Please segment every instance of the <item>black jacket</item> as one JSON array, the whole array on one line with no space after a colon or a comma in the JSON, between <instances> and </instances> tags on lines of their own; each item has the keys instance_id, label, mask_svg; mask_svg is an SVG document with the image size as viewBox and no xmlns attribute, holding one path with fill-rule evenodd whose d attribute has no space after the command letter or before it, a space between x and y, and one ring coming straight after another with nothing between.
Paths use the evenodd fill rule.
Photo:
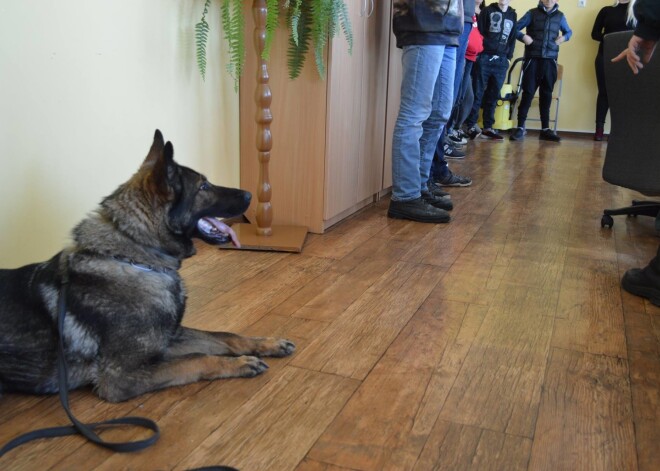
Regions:
<instances>
[{"instance_id":1,"label":"black jacket","mask_svg":"<svg viewBox=\"0 0 660 471\"><path fill-rule=\"evenodd\" d=\"M648 40L658 41L660 38L660 0L638 0L634 5L634 13L638 23L635 29L635 35Z\"/></svg>"},{"instance_id":2,"label":"black jacket","mask_svg":"<svg viewBox=\"0 0 660 471\"><path fill-rule=\"evenodd\" d=\"M413 45L439 45L458 46L460 33L462 33L464 20L463 15L463 0L394 0L393 9L393 31L397 40L397 48Z\"/></svg>"},{"instance_id":3,"label":"black jacket","mask_svg":"<svg viewBox=\"0 0 660 471\"><path fill-rule=\"evenodd\" d=\"M599 12L595 20L591 35L592 39L600 42L598 54L603 54L603 39L605 34L624 31L633 29L632 25L627 25L627 16L628 4L619 3L615 6L607 6L602 8Z\"/></svg>"},{"instance_id":4,"label":"black jacket","mask_svg":"<svg viewBox=\"0 0 660 471\"><path fill-rule=\"evenodd\" d=\"M566 42L572 37L572 32L563 13L558 9L559 5L555 4L551 10L546 12L541 1L537 7L528 11L517 23L517 38L522 41L523 34L522 30L526 28L526 34L533 39L533 44L525 46L525 58L531 58L558 59L559 46L555 42L561 32Z\"/></svg>"},{"instance_id":5,"label":"black jacket","mask_svg":"<svg viewBox=\"0 0 660 471\"><path fill-rule=\"evenodd\" d=\"M491 55L496 55L510 59L512 58L515 47L517 14L515 10L509 7L504 13L500 8L498 3L492 3L482 10L479 15L477 21L478 28L483 38L484 53Z\"/></svg>"}]
</instances>

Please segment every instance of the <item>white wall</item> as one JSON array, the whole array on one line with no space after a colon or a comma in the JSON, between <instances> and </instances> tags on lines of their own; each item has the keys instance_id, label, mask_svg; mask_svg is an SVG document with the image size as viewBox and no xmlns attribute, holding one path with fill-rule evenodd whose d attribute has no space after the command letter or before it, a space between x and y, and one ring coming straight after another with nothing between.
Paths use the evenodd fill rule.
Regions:
<instances>
[{"instance_id":1,"label":"white wall","mask_svg":"<svg viewBox=\"0 0 660 471\"><path fill-rule=\"evenodd\" d=\"M213 182L228 186L239 185L238 98L231 78L225 71L225 46L221 39L218 4L216 0L208 18L211 28L206 81L202 81L195 64L194 26L202 12L204 0L1 0L0 9L0 267L9 268L49 258L64 246L72 227L139 167L149 148L155 128L160 128L166 139L173 141L176 161L205 173Z\"/></svg>"}]
</instances>

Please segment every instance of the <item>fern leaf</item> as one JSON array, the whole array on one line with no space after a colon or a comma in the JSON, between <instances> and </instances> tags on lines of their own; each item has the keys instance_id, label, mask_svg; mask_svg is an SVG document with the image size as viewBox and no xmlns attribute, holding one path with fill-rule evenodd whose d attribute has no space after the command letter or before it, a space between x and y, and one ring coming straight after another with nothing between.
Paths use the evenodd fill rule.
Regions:
<instances>
[{"instance_id":1,"label":"fern leaf","mask_svg":"<svg viewBox=\"0 0 660 471\"><path fill-rule=\"evenodd\" d=\"M349 47L349 54L352 54L353 46L353 37L352 28L347 7L344 0L337 0L338 5L337 14L338 19L341 29Z\"/></svg>"},{"instance_id":2,"label":"fern leaf","mask_svg":"<svg viewBox=\"0 0 660 471\"><path fill-rule=\"evenodd\" d=\"M209 26L206 20L206 16L211 2L211 0L206 0L201 20L195 25L195 34L197 58L197 65L203 80L205 80L207 62L206 57L206 49L208 40Z\"/></svg>"},{"instance_id":3,"label":"fern leaf","mask_svg":"<svg viewBox=\"0 0 660 471\"><path fill-rule=\"evenodd\" d=\"M279 0L266 0L267 13L266 24L266 33L265 46L261 57L265 60L269 59L271 48L275 33L279 23Z\"/></svg>"},{"instance_id":4,"label":"fern leaf","mask_svg":"<svg viewBox=\"0 0 660 471\"><path fill-rule=\"evenodd\" d=\"M298 36L299 28L299 23L301 15L301 6L302 0L292 0L295 2L293 8L292 7L288 14L289 16L288 20L289 28L291 33L291 37L296 45L299 45L299 34Z\"/></svg>"},{"instance_id":5,"label":"fern leaf","mask_svg":"<svg viewBox=\"0 0 660 471\"><path fill-rule=\"evenodd\" d=\"M325 79L325 67L324 52L328 39L329 17L331 13L329 6L333 0L313 0L309 2L312 18L312 35L313 39L315 60L318 72L321 78Z\"/></svg>"},{"instance_id":6,"label":"fern leaf","mask_svg":"<svg viewBox=\"0 0 660 471\"><path fill-rule=\"evenodd\" d=\"M289 39L289 46L287 52L287 61L289 73L289 78L293 80L299 76L302 70L305 60L306 54L308 53L312 39L312 31L310 27L311 20L309 18L309 13L306 8L301 8L296 23L295 35L297 42L294 38L294 29Z\"/></svg>"},{"instance_id":7,"label":"fern leaf","mask_svg":"<svg viewBox=\"0 0 660 471\"><path fill-rule=\"evenodd\" d=\"M221 7L221 22L224 34L224 38L228 46L230 55L228 63L226 67L228 72L234 79L234 88L238 91L238 85L245 61L245 47L244 36L245 22L242 9L242 0L222 0Z\"/></svg>"}]
</instances>

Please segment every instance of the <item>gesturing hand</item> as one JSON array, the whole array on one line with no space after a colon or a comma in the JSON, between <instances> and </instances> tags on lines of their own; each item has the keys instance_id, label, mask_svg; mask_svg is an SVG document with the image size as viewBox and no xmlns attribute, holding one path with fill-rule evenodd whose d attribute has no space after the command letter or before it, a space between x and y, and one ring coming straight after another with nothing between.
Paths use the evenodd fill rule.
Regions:
<instances>
[{"instance_id":1,"label":"gesturing hand","mask_svg":"<svg viewBox=\"0 0 660 471\"><path fill-rule=\"evenodd\" d=\"M644 65L649 62L652 57L658 41L647 40L635 35L633 35L630 40L627 48L622 51L619 55L612 59L612 62L618 62L625 58L629 66L634 74L638 74L639 70L643 69Z\"/></svg>"}]
</instances>

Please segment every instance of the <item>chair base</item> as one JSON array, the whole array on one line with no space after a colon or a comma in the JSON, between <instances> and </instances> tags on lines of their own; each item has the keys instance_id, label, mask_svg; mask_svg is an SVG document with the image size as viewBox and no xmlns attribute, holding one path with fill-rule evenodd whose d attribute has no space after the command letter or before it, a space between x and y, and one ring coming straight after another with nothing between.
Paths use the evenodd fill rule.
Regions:
<instances>
[{"instance_id":1,"label":"chair base","mask_svg":"<svg viewBox=\"0 0 660 471\"><path fill-rule=\"evenodd\" d=\"M656 230L660 232L660 202L654 201L647 201L633 200L631 206L614 209L605 209L601 221L601 227L609 226L609 228L613 227L614 221L612 216L619 215L636 216L640 215L653 217L656 219L655 224Z\"/></svg>"}]
</instances>

